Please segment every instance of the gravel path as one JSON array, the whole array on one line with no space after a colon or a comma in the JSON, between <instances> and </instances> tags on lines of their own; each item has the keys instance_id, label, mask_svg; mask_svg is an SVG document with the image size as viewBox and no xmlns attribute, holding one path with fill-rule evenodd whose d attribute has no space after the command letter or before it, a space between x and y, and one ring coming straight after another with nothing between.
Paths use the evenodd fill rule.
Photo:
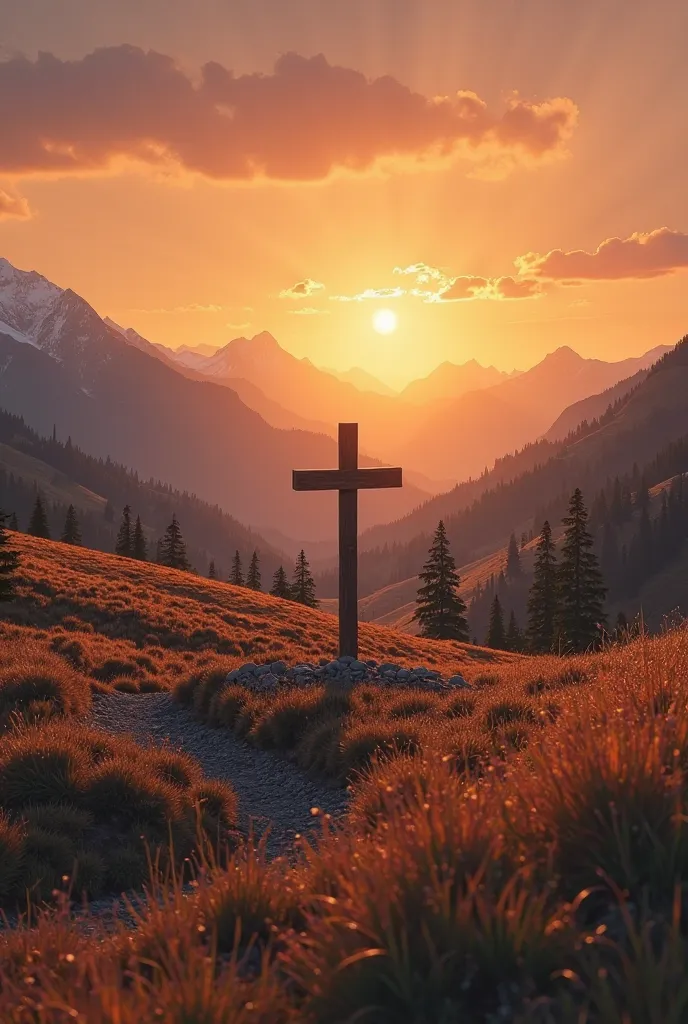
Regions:
<instances>
[{"instance_id":1,"label":"gravel path","mask_svg":"<svg viewBox=\"0 0 688 1024\"><path fill-rule=\"evenodd\" d=\"M110 733L127 733L143 744L161 745L167 743L174 749L182 749L197 759L207 777L229 781L239 797L240 826L246 830L251 823L255 835L261 835L268 827L267 852L273 857L289 849L295 834L307 832L317 821L310 812L314 806L336 817L345 810L346 798L344 791L316 784L292 764L268 752L259 750L239 741L227 729L213 729L200 722L187 710L174 701L170 693L126 694L118 692L95 697L89 723Z\"/></svg>"}]
</instances>

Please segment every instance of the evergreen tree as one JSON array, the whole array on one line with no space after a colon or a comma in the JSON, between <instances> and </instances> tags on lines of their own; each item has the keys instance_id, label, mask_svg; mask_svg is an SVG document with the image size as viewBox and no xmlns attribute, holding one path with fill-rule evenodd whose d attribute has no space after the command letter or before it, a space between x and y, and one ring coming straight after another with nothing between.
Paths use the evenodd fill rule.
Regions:
<instances>
[{"instance_id":1,"label":"evergreen tree","mask_svg":"<svg viewBox=\"0 0 688 1024\"><path fill-rule=\"evenodd\" d=\"M593 547L593 539L587 526L588 515L580 489L576 488L570 500L568 515L562 520L566 527L557 579L559 603L558 628L561 639L568 648L578 652L585 650L599 640L605 620L603 608L606 589Z\"/></svg>"},{"instance_id":2,"label":"evergreen tree","mask_svg":"<svg viewBox=\"0 0 688 1024\"><path fill-rule=\"evenodd\" d=\"M10 545L10 539L5 525L7 517L5 513L0 510L0 602L10 601L15 597L16 589L15 575L20 561L18 553Z\"/></svg>"},{"instance_id":3,"label":"evergreen tree","mask_svg":"<svg viewBox=\"0 0 688 1024\"><path fill-rule=\"evenodd\" d=\"M229 578L229 582L237 586L244 586L244 579L240 555L238 550L236 550L232 561L232 565Z\"/></svg>"},{"instance_id":4,"label":"evergreen tree","mask_svg":"<svg viewBox=\"0 0 688 1024\"><path fill-rule=\"evenodd\" d=\"M127 503L123 510L121 523L118 532L116 540L115 549L115 554L125 557L131 557L133 549L133 538L131 522L131 508Z\"/></svg>"},{"instance_id":5,"label":"evergreen tree","mask_svg":"<svg viewBox=\"0 0 688 1024\"><path fill-rule=\"evenodd\" d=\"M109 499L107 499L103 514L104 520L111 523L114 522L114 507Z\"/></svg>"},{"instance_id":6,"label":"evergreen tree","mask_svg":"<svg viewBox=\"0 0 688 1024\"><path fill-rule=\"evenodd\" d=\"M315 583L311 573L309 563L302 548L297 558L292 582L291 595L293 600L308 607L314 608L318 606L315 593Z\"/></svg>"},{"instance_id":7,"label":"evergreen tree","mask_svg":"<svg viewBox=\"0 0 688 1024\"><path fill-rule=\"evenodd\" d=\"M139 514L137 517L133 533L132 546L132 557L137 560L142 561L147 561L148 553L148 548L145 535Z\"/></svg>"},{"instance_id":8,"label":"evergreen tree","mask_svg":"<svg viewBox=\"0 0 688 1024\"><path fill-rule=\"evenodd\" d=\"M46 539L50 539L50 532L45 507L40 495L38 493L28 526L27 533L32 536Z\"/></svg>"},{"instance_id":9,"label":"evergreen tree","mask_svg":"<svg viewBox=\"0 0 688 1024\"><path fill-rule=\"evenodd\" d=\"M156 564L162 564L163 550L163 538L158 538L156 542L156 555L155 560Z\"/></svg>"},{"instance_id":10,"label":"evergreen tree","mask_svg":"<svg viewBox=\"0 0 688 1024\"><path fill-rule=\"evenodd\" d=\"M506 638L502 606L498 595L495 595L491 608L489 626L485 646L495 649L506 650Z\"/></svg>"},{"instance_id":11,"label":"evergreen tree","mask_svg":"<svg viewBox=\"0 0 688 1024\"><path fill-rule=\"evenodd\" d=\"M16 512L12 512L9 518L8 527L11 530L15 532L19 532L19 525L17 516Z\"/></svg>"},{"instance_id":12,"label":"evergreen tree","mask_svg":"<svg viewBox=\"0 0 688 1024\"><path fill-rule=\"evenodd\" d=\"M247 588L257 591L261 591L261 575L259 565L259 559L257 551L254 549L251 559L247 575L246 584Z\"/></svg>"},{"instance_id":13,"label":"evergreen tree","mask_svg":"<svg viewBox=\"0 0 688 1024\"><path fill-rule=\"evenodd\" d=\"M281 564L274 573L272 586L270 591L270 595L284 599L290 599L292 594L287 575Z\"/></svg>"},{"instance_id":14,"label":"evergreen tree","mask_svg":"<svg viewBox=\"0 0 688 1024\"><path fill-rule=\"evenodd\" d=\"M160 560L161 564L170 568L186 571L191 569L187 556L186 548L176 514L173 514L172 521L166 530L160 545Z\"/></svg>"},{"instance_id":15,"label":"evergreen tree","mask_svg":"<svg viewBox=\"0 0 688 1024\"><path fill-rule=\"evenodd\" d=\"M214 560L211 559L209 564L208 573L208 578L213 580L217 579L216 569Z\"/></svg>"},{"instance_id":16,"label":"evergreen tree","mask_svg":"<svg viewBox=\"0 0 688 1024\"><path fill-rule=\"evenodd\" d=\"M546 520L543 525L537 545L533 579L528 602L528 619L527 636L529 648L535 653L546 653L552 650L555 642L557 610L557 573L555 547L552 538L550 523Z\"/></svg>"},{"instance_id":17,"label":"evergreen tree","mask_svg":"<svg viewBox=\"0 0 688 1024\"><path fill-rule=\"evenodd\" d=\"M78 520L74 506L70 504L67 511L65 522L61 539L63 543L80 546L82 542L81 532Z\"/></svg>"},{"instance_id":18,"label":"evergreen tree","mask_svg":"<svg viewBox=\"0 0 688 1024\"><path fill-rule=\"evenodd\" d=\"M444 523L440 521L434 535L428 558L419 577L423 582L417 593L416 608L413 618L420 623L420 636L438 639L451 639L465 642L469 642L469 627L465 616L466 605L458 593L459 579L454 558L451 553Z\"/></svg>"},{"instance_id":19,"label":"evergreen tree","mask_svg":"<svg viewBox=\"0 0 688 1024\"><path fill-rule=\"evenodd\" d=\"M522 574L522 569L518 544L514 533L512 531L509 541L507 552L507 556L505 568L505 576L511 580L519 579Z\"/></svg>"},{"instance_id":20,"label":"evergreen tree","mask_svg":"<svg viewBox=\"0 0 688 1024\"><path fill-rule=\"evenodd\" d=\"M509 622L506 635L506 650L514 652L520 652L523 648L523 638L521 630L518 625L513 609L510 614Z\"/></svg>"}]
</instances>

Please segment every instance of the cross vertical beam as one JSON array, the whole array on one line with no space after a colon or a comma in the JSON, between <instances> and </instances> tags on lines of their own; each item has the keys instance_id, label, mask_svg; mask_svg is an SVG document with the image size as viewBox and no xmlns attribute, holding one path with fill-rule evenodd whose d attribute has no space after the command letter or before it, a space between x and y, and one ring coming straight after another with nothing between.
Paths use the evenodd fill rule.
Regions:
<instances>
[{"instance_id":1,"label":"cross vertical beam","mask_svg":"<svg viewBox=\"0 0 688 1024\"><path fill-rule=\"evenodd\" d=\"M338 431L339 449L339 467L335 470L294 470L292 484L295 491L339 490L339 634L340 656L357 657L358 648L357 569L357 490L398 487L402 487L402 471L400 467L358 468L358 423L340 423Z\"/></svg>"},{"instance_id":2,"label":"cross vertical beam","mask_svg":"<svg viewBox=\"0 0 688 1024\"><path fill-rule=\"evenodd\" d=\"M358 649L357 568L357 489L341 489L339 493L339 641L340 655L348 655L357 658ZM340 423L338 427L339 457L339 471L358 470L358 423Z\"/></svg>"}]
</instances>

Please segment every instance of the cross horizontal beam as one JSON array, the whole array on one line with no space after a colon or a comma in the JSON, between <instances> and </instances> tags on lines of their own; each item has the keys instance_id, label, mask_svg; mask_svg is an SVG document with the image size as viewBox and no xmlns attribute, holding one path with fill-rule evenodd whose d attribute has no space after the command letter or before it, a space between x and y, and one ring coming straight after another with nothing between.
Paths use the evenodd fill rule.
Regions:
<instances>
[{"instance_id":1,"label":"cross horizontal beam","mask_svg":"<svg viewBox=\"0 0 688 1024\"><path fill-rule=\"evenodd\" d=\"M352 491L366 489L402 487L402 468L380 468L341 470L293 470L293 490L298 491L327 490Z\"/></svg>"}]
</instances>

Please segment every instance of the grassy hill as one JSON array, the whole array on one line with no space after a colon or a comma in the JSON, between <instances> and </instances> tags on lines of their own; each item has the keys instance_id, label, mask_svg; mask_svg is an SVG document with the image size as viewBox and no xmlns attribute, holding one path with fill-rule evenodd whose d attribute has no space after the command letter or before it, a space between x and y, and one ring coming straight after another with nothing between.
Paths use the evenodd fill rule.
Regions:
<instances>
[{"instance_id":1,"label":"grassy hill","mask_svg":"<svg viewBox=\"0 0 688 1024\"><path fill-rule=\"evenodd\" d=\"M161 685L171 685L198 662L218 661L228 670L244 662L283 659L292 662L336 655L339 625L332 615L255 592L151 564L13 533L12 542L21 555L19 601L0 610L11 623L31 628L34 632L67 633L79 642L96 670L109 658L132 661L143 649L156 666L155 677ZM503 661L512 657L463 644L425 640L362 622L360 632L360 656L394 660L410 667L423 662L449 674ZM146 673L129 668L135 678L144 678Z\"/></svg>"}]
</instances>

